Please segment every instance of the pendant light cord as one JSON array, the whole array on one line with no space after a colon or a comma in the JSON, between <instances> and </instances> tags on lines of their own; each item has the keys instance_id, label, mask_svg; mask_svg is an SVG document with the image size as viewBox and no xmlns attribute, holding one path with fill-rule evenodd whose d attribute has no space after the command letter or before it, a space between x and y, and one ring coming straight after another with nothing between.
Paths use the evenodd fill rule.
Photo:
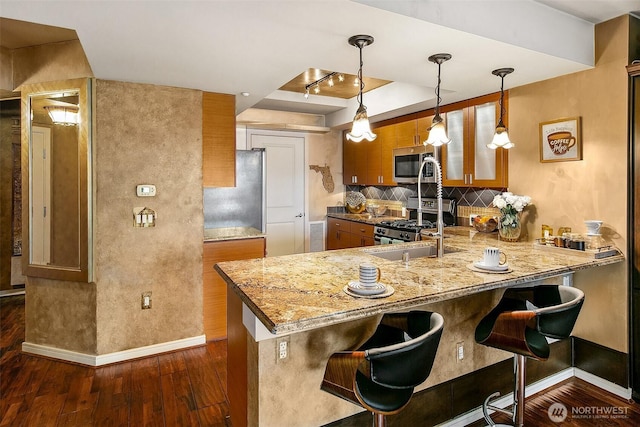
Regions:
<instances>
[{"instance_id":1,"label":"pendant light cord","mask_svg":"<svg viewBox=\"0 0 640 427\"><path fill-rule=\"evenodd\" d=\"M358 43L360 59L360 64L358 74L358 76L360 88L359 92L358 97L359 106L362 106L362 95L364 87L364 83L362 77L363 60L362 53L363 45L361 41L360 43Z\"/></svg>"},{"instance_id":2,"label":"pendant light cord","mask_svg":"<svg viewBox=\"0 0 640 427\"><path fill-rule=\"evenodd\" d=\"M501 87L500 108L500 117L498 125L502 127L505 127L503 123L503 116L505 111L504 108L504 79L505 75L501 73L500 78L501 76Z\"/></svg>"},{"instance_id":3,"label":"pendant light cord","mask_svg":"<svg viewBox=\"0 0 640 427\"><path fill-rule=\"evenodd\" d=\"M437 99L435 114L436 117L439 117L440 103L441 103L440 90L441 79L440 75L441 71L441 61L438 61L438 74L436 90L436 101Z\"/></svg>"}]
</instances>

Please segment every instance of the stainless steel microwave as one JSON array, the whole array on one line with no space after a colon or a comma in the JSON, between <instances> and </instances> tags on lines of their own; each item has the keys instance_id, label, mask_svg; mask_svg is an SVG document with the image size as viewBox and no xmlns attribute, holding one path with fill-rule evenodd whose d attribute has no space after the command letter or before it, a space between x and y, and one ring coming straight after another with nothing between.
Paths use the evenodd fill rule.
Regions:
<instances>
[{"instance_id":1,"label":"stainless steel microwave","mask_svg":"<svg viewBox=\"0 0 640 427\"><path fill-rule=\"evenodd\" d=\"M413 146L397 148L393 150L393 165L394 181L397 183L417 183L419 170L425 156L434 156L434 147L430 146L418 145L420 146ZM426 163L421 176L421 183L435 183L436 180L433 163Z\"/></svg>"}]
</instances>

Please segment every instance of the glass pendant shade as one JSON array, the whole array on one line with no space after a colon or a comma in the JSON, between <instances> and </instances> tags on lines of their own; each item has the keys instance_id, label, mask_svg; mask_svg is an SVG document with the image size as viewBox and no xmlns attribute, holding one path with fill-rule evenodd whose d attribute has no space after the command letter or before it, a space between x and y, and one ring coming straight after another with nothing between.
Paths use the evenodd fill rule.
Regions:
<instances>
[{"instance_id":1,"label":"glass pendant shade","mask_svg":"<svg viewBox=\"0 0 640 427\"><path fill-rule=\"evenodd\" d=\"M488 148L492 149L496 149L500 147L507 149L511 148L515 145L510 141L508 133L507 128L499 124L492 140L487 146Z\"/></svg>"},{"instance_id":2,"label":"glass pendant shade","mask_svg":"<svg viewBox=\"0 0 640 427\"><path fill-rule=\"evenodd\" d=\"M429 135L427 139L424 143L424 145L441 146L447 144L452 141L448 137L446 131L445 125L441 118L438 116L433 119L432 125L429 129Z\"/></svg>"},{"instance_id":3,"label":"glass pendant shade","mask_svg":"<svg viewBox=\"0 0 640 427\"><path fill-rule=\"evenodd\" d=\"M79 118L78 109L70 108L66 107L52 106L44 106L47 112L54 124L67 125L75 125L79 123Z\"/></svg>"},{"instance_id":4,"label":"glass pendant shade","mask_svg":"<svg viewBox=\"0 0 640 427\"><path fill-rule=\"evenodd\" d=\"M495 149L499 148L510 149L516 145L510 141L507 129L503 122L503 117L505 112L504 103L504 77L515 70L512 68L501 68L492 71L492 74L501 78L500 116L493 139L487 146L490 149Z\"/></svg>"},{"instance_id":5,"label":"glass pendant shade","mask_svg":"<svg viewBox=\"0 0 640 427\"><path fill-rule=\"evenodd\" d=\"M429 133L428 139L422 143L425 145L430 145L437 147L450 143L451 139L448 138L445 125L440 115L440 105L441 99L440 95L441 73L441 64L451 59L451 55L447 53L433 54L428 59L429 61L438 65L438 70L436 90L436 100L435 115L432 121L432 126L428 129Z\"/></svg>"},{"instance_id":6,"label":"glass pendant shade","mask_svg":"<svg viewBox=\"0 0 640 427\"><path fill-rule=\"evenodd\" d=\"M359 49L360 60L358 73L356 81L359 86L359 92L357 98L359 106L354 117L351 132L347 133L346 137L347 139L355 142L359 142L365 139L369 141L375 140L377 136L372 132L366 110L366 108L363 103L363 95L364 85L362 71L363 64L362 53L363 47L371 44L374 40L372 36L366 35L356 35L351 37L348 41L349 44Z\"/></svg>"},{"instance_id":7,"label":"glass pendant shade","mask_svg":"<svg viewBox=\"0 0 640 427\"><path fill-rule=\"evenodd\" d=\"M377 135L374 134L371 129L369 120L366 111L366 107L361 104L358 109L354 118L351 131L347 133L346 138L355 142L359 142L365 139L369 141L372 141L376 139Z\"/></svg>"}]
</instances>

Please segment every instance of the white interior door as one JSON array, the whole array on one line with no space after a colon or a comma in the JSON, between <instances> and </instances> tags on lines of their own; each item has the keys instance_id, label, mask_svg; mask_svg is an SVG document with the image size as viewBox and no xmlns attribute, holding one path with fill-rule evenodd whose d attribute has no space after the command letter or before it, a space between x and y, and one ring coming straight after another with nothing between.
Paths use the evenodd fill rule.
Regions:
<instances>
[{"instance_id":1,"label":"white interior door","mask_svg":"<svg viewBox=\"0 0 640 427\"><path fill-rule=\"evenodd\" d=\"M35 264L46 265L50 263L51 212L50 206L51 190L51 172L50 168L51 148L51 129L46 127L33 126L31 131L32 155L31 195L32 208L30 225L32 239L30 245L30 263Z\"/></svg>"},{"instance_id":2,"label":"white interior door","mask_svg":"<svg viewBox=\"0 0 640 427\"><path fill-rule=\"evenodd\" d=\"M264 148L266 159L266 242L267 256L275 256L292 254L304 252L305 243L304 230L304 137L254 131L249 132L250 148Z\"/></svg>"}]
</instances>

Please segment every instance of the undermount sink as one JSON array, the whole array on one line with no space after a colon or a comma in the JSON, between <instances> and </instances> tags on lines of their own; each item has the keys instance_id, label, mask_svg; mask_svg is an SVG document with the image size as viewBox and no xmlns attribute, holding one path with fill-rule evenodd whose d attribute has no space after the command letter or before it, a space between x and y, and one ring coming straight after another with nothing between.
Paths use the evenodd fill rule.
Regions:
<instances>
[{"instance_id":1,"label":"undermount sink","mask_svg":"<svg viewBox=\"0 0 640 427\"><path fill-rule=\"evenodd\" d=\"M403 256L403 253L408 252L410 259L425 257L436 257L437 253L437 249L435 245L430 246L425 246L409 248L394 248L387 250L367 252L371 255L393 261L402 260ZM444 251L445 254L456 252L459 252L460 250L445 246Z\"/></svg>"}]
</instances>

